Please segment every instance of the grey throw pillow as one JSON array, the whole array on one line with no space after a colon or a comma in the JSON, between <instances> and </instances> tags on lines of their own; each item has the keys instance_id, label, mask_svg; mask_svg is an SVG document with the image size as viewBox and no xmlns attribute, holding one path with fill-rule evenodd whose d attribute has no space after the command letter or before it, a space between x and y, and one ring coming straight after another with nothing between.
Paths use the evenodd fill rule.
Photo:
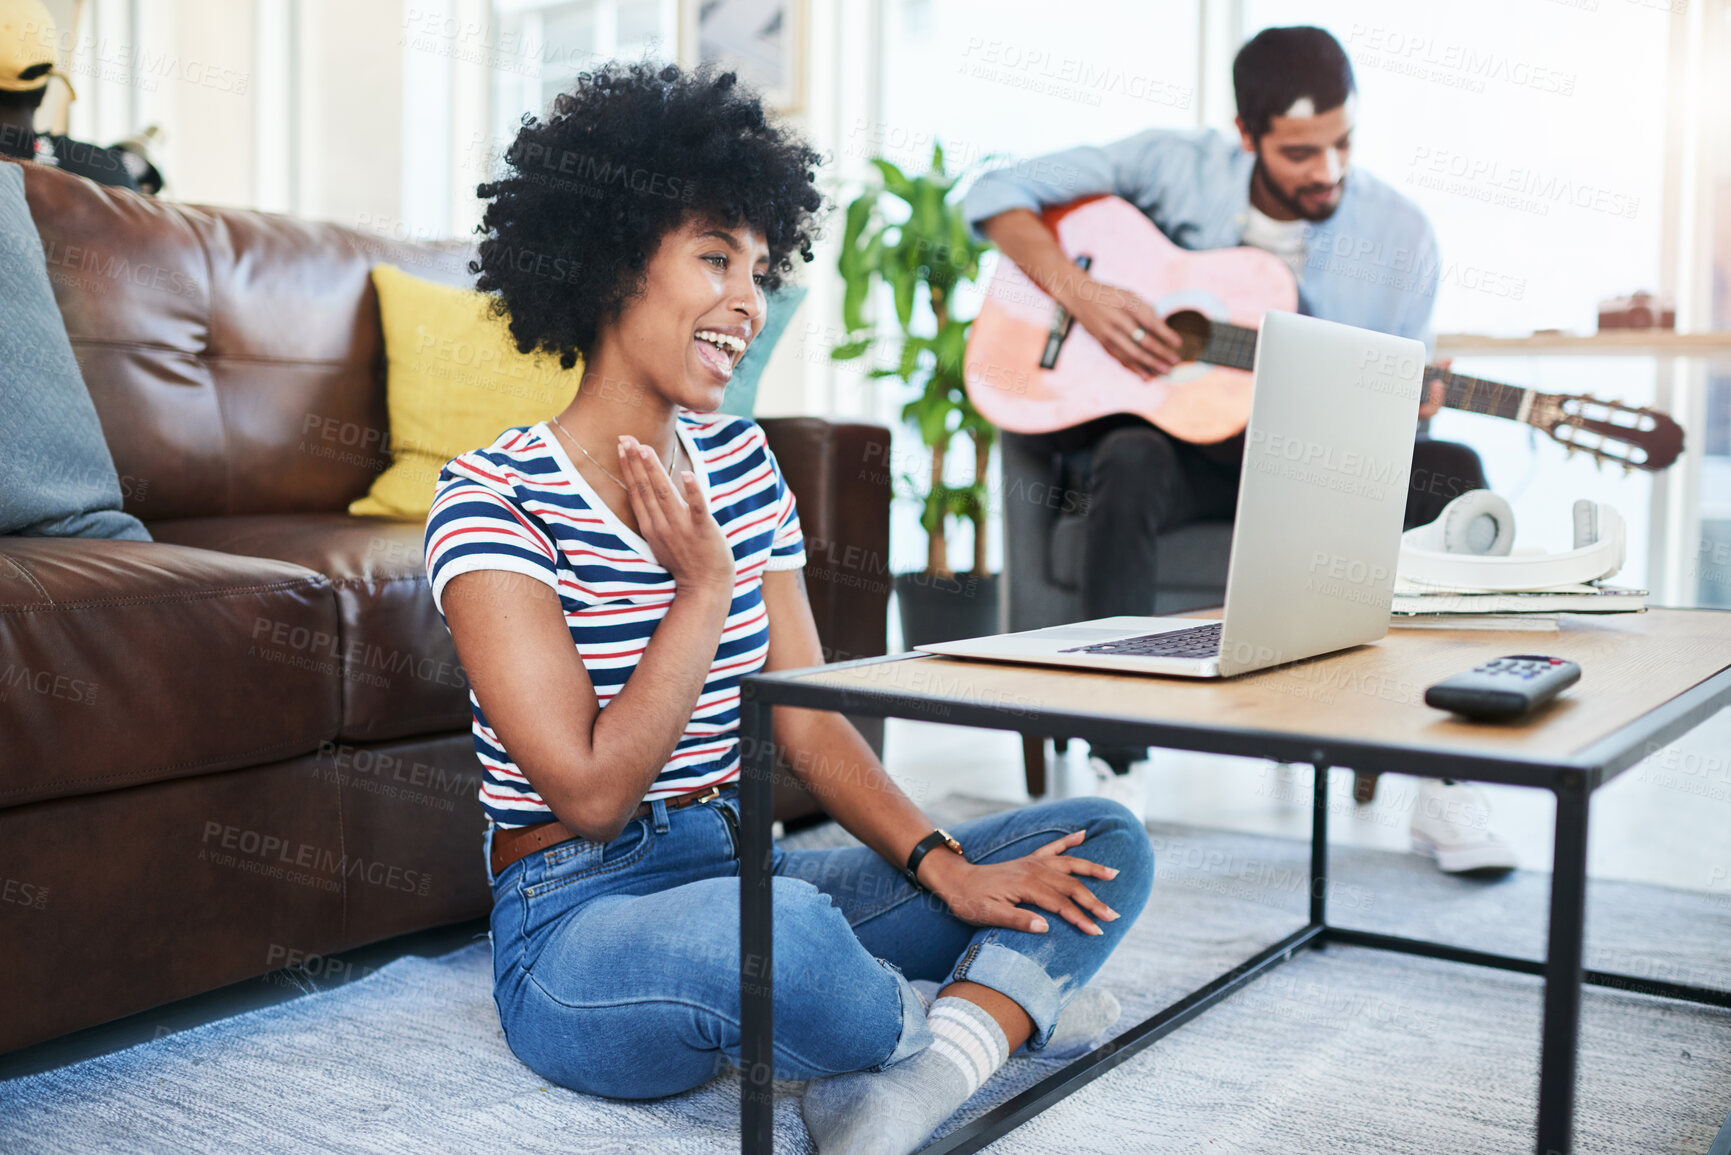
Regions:
<instances>
[{"instance_id":1,"label":"grey throw pillow","mask_svg":"<svg viewBox=\"0 0 1731 1155\"><path fill-rule=\"evenodd\" d=\"M16 163L0 162L0 284L6 287L0 302L0 535L65 536L150 540L150 535L136 518L122 511L121 486L96 411L81 376L49 282L43 249L26 201L22 168Z\"/></svg>"}]
</instances>

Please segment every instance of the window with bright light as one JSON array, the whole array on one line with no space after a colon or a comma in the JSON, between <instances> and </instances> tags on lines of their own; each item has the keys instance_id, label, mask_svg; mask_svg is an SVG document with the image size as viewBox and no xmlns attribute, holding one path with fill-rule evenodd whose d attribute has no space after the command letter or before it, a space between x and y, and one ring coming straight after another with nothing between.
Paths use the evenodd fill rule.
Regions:
<instances>
[{"instance_id":1,"label":"window with bright light","mask_svg":"<svg viewBox=\"0 0 1731 1155\"><path fill-rule=\"evenodd\" d=\"M493 122L495 140L513 140L522 114L546 115L555 96L572 88L578 74L613 59L675 60L677 4L671 0L499 0L495 8L499 42L514 47L493 64Z\"/></svg>"}]
</instances>

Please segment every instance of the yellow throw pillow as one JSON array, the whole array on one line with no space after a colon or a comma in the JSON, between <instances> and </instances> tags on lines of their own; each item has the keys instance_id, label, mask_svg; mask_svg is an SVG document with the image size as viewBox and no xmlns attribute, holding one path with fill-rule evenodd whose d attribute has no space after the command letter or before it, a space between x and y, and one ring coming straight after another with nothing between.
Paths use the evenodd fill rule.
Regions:
<instances>
[{"instance_id":1,"label":"yellow throw pillow","mask_svg":"<svg viewBox=\"0 0 1731 1155\"><path fill-rule=\"evenodd\" d=\"M503 320L488 313L490 298L481 292L457 288L415 277L389 264L377 264L370 271L378 293L387 361L387 402L393 464L376 479L367 495L349 504L350 514L420 521L428 515L439 471L452 456L491 444L503 430L544 420L561 412L573 399L584 368L580 358L572 370L561 370L556 355L518 353Z\"/></svg>"}]
</instances>

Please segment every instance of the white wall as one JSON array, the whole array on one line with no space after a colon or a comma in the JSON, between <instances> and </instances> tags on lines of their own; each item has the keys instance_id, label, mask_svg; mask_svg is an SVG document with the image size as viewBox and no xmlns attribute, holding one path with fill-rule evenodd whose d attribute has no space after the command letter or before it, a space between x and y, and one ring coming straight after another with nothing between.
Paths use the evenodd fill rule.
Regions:
<instances>
[{"instance_id":1,"label":"white wall","mask_svg":"<svg viewBox=\"0 0 1731 1155\"><path fill-rule=\"evenodd\" d=\"M308 217L354 224L370 215L388 219L398 212L402 179L400 16L396 4L314 0L88 0L71 67L80 98L71 111L73 134L106 145L152 123L166 134L155 158L169 185L164 193L181 201L293 211Z\"/></svg>"},{"instance_id":2,"label":"white wall","mask_svg":"<svg viewBox=\"0 0 1731 1155\"><path fill-rule=\"evenodd\" d=\"M351 225L394 215L400 208L403 184L418 177L405 169L402 148L402 13L398 5L373 0L298 0L301 14L300 85L301 114L299 214Z\"/></svg>"},{"instance_id":3,"label":"white wall","mask_svg":"<svg viewBox=\"0 0 1731 1155\"><path fill-rule=\"evenodd\" d=\"M143 73L156 86L141 90L144 121L162 125L167 134L166 149L157 166L173 184L177 198L212 204L249 206L255 203L254 62L251 49L254 39L252 5L224 0L178 0L172 5L159 5L147 25L167 62L147 65Z\"/></svg>"},{"instance_id":4,"label":"white wall","mask_svg":"<svg viewBox=\"0 0 1731 1155\"><path fill-rule=\"evenodd\" d=\"M849 146L853 126L875 119L879 99L878 50L884 20L882 0L852 0L844 4L828 2L809 4L807 90L800 112L788 120L827 160L817 172L831 216L809 262L795 276L810 289L765 367L755 410L765 416L813 413L849 417L876 417L876 395L851 388L827 354L835 342L842 287L837 267L841 227L840 208L867 168L866 156Z\"/></svg>"}]
</instances>

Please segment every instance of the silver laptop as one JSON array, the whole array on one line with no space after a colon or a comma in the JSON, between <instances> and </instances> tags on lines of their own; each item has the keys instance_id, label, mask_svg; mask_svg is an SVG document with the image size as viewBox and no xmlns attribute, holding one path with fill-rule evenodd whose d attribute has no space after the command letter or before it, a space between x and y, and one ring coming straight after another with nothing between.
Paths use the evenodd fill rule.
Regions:
<instances>
[{"instance_id":1,"label":"silver laptop","mask_svg":"<svg viewBox=\"0 0 1731 1155\"><path fill-rule=\"evenodd\" d=\"M1253 392L1222 619L1216 622L1156 617L1115 617L1018 633L917 646L922 651L955 657L1204 678L1233 676L1378 640L1387 633L1426 353L1423 343L1285 312L1269 312L1262 323L1254 361Z\"/></svg>"}]
</instances>

